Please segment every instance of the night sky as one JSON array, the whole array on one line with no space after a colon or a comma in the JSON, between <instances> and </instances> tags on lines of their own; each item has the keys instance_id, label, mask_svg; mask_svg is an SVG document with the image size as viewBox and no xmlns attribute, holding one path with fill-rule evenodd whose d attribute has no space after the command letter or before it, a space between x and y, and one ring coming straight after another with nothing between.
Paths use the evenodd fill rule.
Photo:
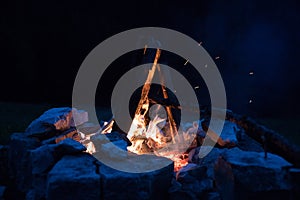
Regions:
<instances>
[{"instance_id":1,"label":"night sky","mask_svg":"<svg viewBox=\"0 0 300 200\"><path fill-rule=\"evenodd\" d=\"M254 116L299 116L300 86L299 82L300 62L300 6L296 1L262 0L242 1L238 0L224 1L209 0L203 1L131 1L98 1L34 0L24 1L16 0L14 1L1 1L0 6L0 18L1 92L1 101L60 104L71 104L72 89L76 74L83 60L93 48L107 38L122 31L139 27L153 26L169 28L179 31L202 43L202 45L213 58L220 57L215 62L221 73L225 84L229 109L239 113L243 113Z\"/></svg>"}]
</instances>

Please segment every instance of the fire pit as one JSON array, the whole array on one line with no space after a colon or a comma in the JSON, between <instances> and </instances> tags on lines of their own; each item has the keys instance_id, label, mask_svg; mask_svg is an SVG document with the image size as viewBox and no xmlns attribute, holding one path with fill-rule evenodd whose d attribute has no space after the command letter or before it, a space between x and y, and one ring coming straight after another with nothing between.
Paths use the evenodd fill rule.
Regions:
<instances>
[{"instance_id":1,"label":"fire pit","mask_svg":"<svg viewBox=\"0 0 300 200\"><path fill-rule=\"evenodd\" d=\"M289 177L297 177L298 158L287 152L284 157L293 163L287 162L284 158L272 153L271 144L266 158L263 145L249 136L251 130L259 129L261 125L229 113L220 139L216 147L201 146L201 135L206 133L197 124L206 124L205 120L201 122L186 124L185 132L182 136L192 140L191 144L188 149L180 149L177 143L172 143L172 138L156 140L149 137L140 137L136 136L129 140L127 136L113 129L113 120L102 124L98 128L89 124L86 112L79 110L78 114L82 120L82 125L75 129L66 122L72 122L72 118L67 119L72 108L56 108L46 112L31 124L26 133L16 133L12 135L10 145L7 150L8 154L9 177L13 184L8 187L5 194L8 198L47 199L64 199L68 198L85 199L120 199L126 196L131 199L195 199L200 198L204 199L233 197L240 198L257 198L264 196L283 197L287 195L298 195L297 189L298 179ZM114 169L95 158L107 155L109 159L132 168L149 168L149 172L139 173L130 173ZM48 126L52 127L56 124L64 124L67 131L59 128L49 131ZM132 151L138 151L139 155L130 151L126 151L131 143L136 143ZM202 151L211 151L203 158L198 154ZM264 128L264 134L268 136L269 129ZM117 146L121 151L116 151L113 147ZM156 170L152 171L154 166L160 166ZM231 142L225 142L230 148L223 145L226 140ZM135 163L147 163L142 166ZM39 135L32 130L39 130ZM235 143L235 147L228 145ZM155 146L157 142L160 146ZM295 152L300 151L295 148Z\"/></svg>"},{"instance_id":2,"label":"fire pit","mask_svg":"<svg viewBox=\"0 0 300 200\"><path fill-rule=\"evenodd\" d=\"M9 199L125 199L191 199L250 199L263 197L282 198L287 196L294 198L299 197L299 179L300 169L300 149L275 132L264 127L249 118L240 116L227 110L219 112L226 112L227 117L220 137L212 130L208 128L210 113L210 109L202 109L201 120L190 122L180 122L173 109L180 110L180 106L174 101L170 101L170 94L162 82L160 89L162 96L154 97L150 95L151 83L155 72L159 70L158 61L161 51L157 48L154 61L141 92L128 133L124 133L115 128L114 118L98 125L89 122L87 111L67 107L51 109L47 111L29 125L25 132L12 134L10 144L4 152L1 147L1 153L6 160L7 165L3 165L11 182L4 195ZM212 142L212 146L203 142L204 138ZM76 127L74 121L76 117Z\"/></svg>"}]
</instances>

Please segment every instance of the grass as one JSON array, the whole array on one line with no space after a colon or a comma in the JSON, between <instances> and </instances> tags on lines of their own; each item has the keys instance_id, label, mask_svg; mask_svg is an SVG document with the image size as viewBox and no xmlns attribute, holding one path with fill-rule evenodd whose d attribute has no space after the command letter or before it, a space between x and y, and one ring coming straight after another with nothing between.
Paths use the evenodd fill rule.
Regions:
<instances>
[{"instance_id":1,"label":"grass","mask_svg":"<svg viewBox=\"0 0 300 200\"><path fill-rule=\"evenodd\" d=\"M34 104L14 103L0 102L0 144L7 144L9 140L10 135L15 132L24 132L27 127L32 121L38 117L44 112L49 109L56 106L44 104ZM296 144L300 146L300 126L298 126L300 118L287 118L260 118L255 120L274 130L282 134L287 138ZM101 119L106 120L110 119L111 114L107 108L100 108L96 108L98 117Z\"/></svg>"}]
</instances>

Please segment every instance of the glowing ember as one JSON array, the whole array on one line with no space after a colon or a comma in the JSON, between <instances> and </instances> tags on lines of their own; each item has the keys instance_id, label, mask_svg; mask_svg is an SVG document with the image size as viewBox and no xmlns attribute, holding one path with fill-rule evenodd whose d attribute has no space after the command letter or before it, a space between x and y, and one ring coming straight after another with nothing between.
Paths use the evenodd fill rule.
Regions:
<instances>
[{"instance_id":1,"label":"glowing ember","mask_svg":"<svg viewBox=\"0 0 300 200\"><path fill-rule=\"evenodd\" d=\"M188 164L188 154L183 153L181 154L180 154L176 152L167 152L164 154L159 156L162 156L170 159L174 161L174 171L176 172L180 170L180 169Z\"/></svg>"}]
</instances>

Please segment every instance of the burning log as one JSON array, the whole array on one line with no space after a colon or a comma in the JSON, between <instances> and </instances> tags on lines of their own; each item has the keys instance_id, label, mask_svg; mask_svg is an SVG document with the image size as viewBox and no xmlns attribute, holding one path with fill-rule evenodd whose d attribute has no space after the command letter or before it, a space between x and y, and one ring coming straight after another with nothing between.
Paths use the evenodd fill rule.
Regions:
<instances>
[{"instance_id":1,"label":"burning log","mask_svg":"<svg viewBox=\"0 0 300 200\"><path fill-rule=\"evenodd\" d=\"M148 95L153 77L156 70L156 66L161 53L160 49L157 49L157 50L154 62L152 67L149 71L147 79L143 87L141 97L136 110L132 125L131 126L127 136L131 141L131 138L135 135L143 135L143 133L136 133L137 130L143 127L146 127L145 120L145 116L149 108L149 102Z\"/></svg>"},{"instance_id":2,"label":"burning log","mask_svg":"<svg viewBox=\"0 0 300 200\"><path fill-rule=\"evenodd\" d=\"M177 127L174 119L173 116L171 109L171 107L170 106L166 106L166 109L169 120L169 126L172 139L172 142L175 143L175 135L177 135ZM158 66L160 78L162 84L161 85L163 93L163 95L164 99L168 99L168 95L164 82L164 78L161 72L159 65Z\"/></svg>"}]
</instances>

